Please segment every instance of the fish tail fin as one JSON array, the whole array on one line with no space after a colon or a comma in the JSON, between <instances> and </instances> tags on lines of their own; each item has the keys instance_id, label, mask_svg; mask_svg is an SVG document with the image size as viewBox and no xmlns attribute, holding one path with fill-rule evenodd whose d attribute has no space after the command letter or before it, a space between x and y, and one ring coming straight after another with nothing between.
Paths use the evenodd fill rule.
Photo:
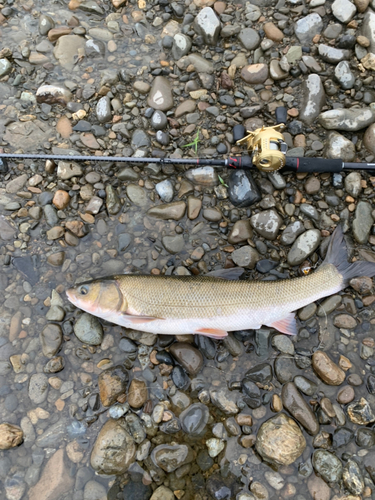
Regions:
<instances>
[{"instance_id":1,"label":"fish tail fin","mask_svg":"<svg viewBox=\"0 0 375 500\"><path fill-rule=\"evenodd\" d=\"M333 264L336 268L343 278L343 283L342 288L346 287L351 279L356 277L363 276L371 277L375 276L375 262L361 261L350 263L348 260L348 252L341 224L335 230L331 237L326 256L323 264Z\"/></svg>"}]
</instances>

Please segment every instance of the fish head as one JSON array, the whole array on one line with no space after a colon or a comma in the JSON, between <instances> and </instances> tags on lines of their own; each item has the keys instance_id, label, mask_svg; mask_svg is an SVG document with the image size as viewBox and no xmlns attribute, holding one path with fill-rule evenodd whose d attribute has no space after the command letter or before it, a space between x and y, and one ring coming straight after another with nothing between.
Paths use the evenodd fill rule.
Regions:
<instances>
[{"instance_id":1,"label":"fish head","mask_svg":"<svg viewBox=\"0 0 375 500\"><path fill-rule=\"evenodd\" d=\"M119 312L124 306L126 310L126 302L120 290L116 279L112 278L108 278L106 279L100 279L79 284L67 290L66 294L70 302L71 302L77 307L89 313L99 317L105 318L115 312Z\"/></svg>"}]
</instances>

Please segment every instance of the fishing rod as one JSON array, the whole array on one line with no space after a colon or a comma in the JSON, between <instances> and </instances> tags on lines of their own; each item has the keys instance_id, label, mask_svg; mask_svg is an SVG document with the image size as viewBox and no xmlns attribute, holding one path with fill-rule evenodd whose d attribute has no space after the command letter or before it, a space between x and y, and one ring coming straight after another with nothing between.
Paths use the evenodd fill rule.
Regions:
<instances>
[{"instance_id":1,"label":"fishing rod","mask_svg":"<svg viewBox=\"0 0 375 500\"><path fill-rule=\"evenodd\" d=\"M327 172L334 173L351 170L375 170L375 163L344 162L340 159L328 159L312 157L286 157L288 147L282 134L286 127L287 117L287 111L285 107L278 107L275 112L276 118L276 125L259 128L252 132L247 132L244 126L240 124L233 127L233 140L239 145L245 144L249 154L238 156L232 156L226 159L184 158L180 159L174 158L140 158L136 157L81 155L59 154L61 155L34 154L0 153L0 172L8 172L7 160L27 159L36 160L66 161L115 162L145 164L153 163L164 165L190 165L198 167L225 167L235 169L258 169L264 172L270 172L279 170L284 171L319 173Z\"/></svg>"}]
</instances>

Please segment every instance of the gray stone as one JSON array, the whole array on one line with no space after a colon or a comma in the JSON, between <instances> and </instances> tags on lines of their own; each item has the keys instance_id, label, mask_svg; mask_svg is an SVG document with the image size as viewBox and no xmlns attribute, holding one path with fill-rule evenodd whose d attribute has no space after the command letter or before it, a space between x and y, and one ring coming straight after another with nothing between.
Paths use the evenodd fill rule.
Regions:
<instances>
[{"instance_id":1,"label":"gray stone","mask_svg":"<svg viewBox=\"0 0 375 500\"><path fill-rule=\"evenodd\" d=\"M332 5L332 12L335 17L342 23L347 24L354 16L356 12L356 8L354 4L348 0L335 0Z\"/></svg>"},{"instance_id":2,"label":"gray stone","mask_svg":"<svg viewBox=\"0 0 375 500\"><path fill-rule=\"evenodd\" d=\"M300 220L296 220L288 225L283 231L281 235L280 242L284 245L289 245L293 244L296 238L305 231L304 225L303 224Z\"/></svg>"},{"instance_id":3,"label":"gray stone","mask_svg":"<svg viewBox=\"0 0 375 500\"><path fill-rule=\"evenodd\" d=\"M325 93L324 88L319 75L315 74L310 74L304 82L302 89L303 95L303 99L299 116L301 120L308 124L312 124L320 113L322 108L325 103Z\"/></svg>"},{"instance_id":4,"label":"gray stone","mask_svg":"<svg viewBox=\"0 0 375 500\"><path fill-rule=\"evenodd\" d=\"M110 100L108 96L104 96L99 99L99 100L96 106L96 114L98 119L100 123L105 123L111 120L112 116L111 111L111 107Z\"/></svg>"},{"instance_id":5,"label":"gray stone","mask_svg":"<svg viewBox=\"0 0 375 500\"><path fill-rule=\"evenodd\" d=\"M103 485L93 480L91 480L86 483L83 494L83 500L102 500L106 498L106 489Z\"/></svg>"},{"instance_id":6,"label":"gray stone","mask_svg":"<svg viewBox=\"0 0 375 500\"><path fill-rule=\"evenodd\" d=\"M55 23L51 17L47 15L42 14L39 18L38 29L39 27L39 32L42 36L46 36L47 35L49 30L54 28L55 27Z\"/></svg>"},{"instance_id":7,"label":"gray stone","mask_svg":"<svg viewBox=\"0 0 375 500\"><path fill-rule=\"evenodd\" d=\"M344 60L350 59L351 54L349 50L345 49L341 49L329 46L330 45L320 44L318 48L319 54L324 61L334 64Z\"/></svg>"},{"instance_id":8,"label":"gray stone","mask_svg":"<svg viewBox=\"0 0 375 500\"><path fill-rule=\"evenodd\" d=\"M168 203L172 201L174 194L173 186L170 180L168 179L164 179L166 180L160 182L155 185L155 189L162 201Z\"/></svg>"},{"instance_id":9,"label":"gray stone","mask_svg":"<svg viewBox=\"0 0 375 500\"><path fill-rule=\"evenodd\" d=\"M104 42L107 42L113 39L113 34L108 30L104 28L97 27L95 28L90 28L88 31L89 35L91 36L95 39L100 40Z\"/></svg>"},{"instance_id":10,"label":"gray stone","mask_svg":"<svg viewBox=\"0 0 375 500\"><path fill-rule=\"evenodd\" d=\"M375 124L371 124L368 128L365 133L363 139L363 144L366 149L373 154L375 154Z\"/></svg>"},{"instance_id":11,"label":"gray stone","mask_svg":"<svg viewBox=\"0 0 375 500\"><path fill-rule=\"evenodd\" d=\"M179 417L181 425L183 431L190 436L195 437L202 435L204 431L209 418L209 412L207 406L200 403L195 403L187 408L181 413Z\"/></svg>"},{"instance_id":12,"label":"gray stone","mask_svg":"<svg viewBox=\"0 0 375 500\"><path fill-rule=\"evenodd\" d=\"M42 346L42 351L44 356L51 358L57 353L60 348L62 341L62 331L59 325L55 324L47 324L42 331L40 335L40 338Z\"/></svg>"},{"instance_id":13,"label":"gray stone","mask_svg":"<svg viewBox=\"0 0 375 500\"><path fill-rule=\"evenodd\" d=\"M322 19L318 13L312 13L298 20L295 24L295 34L302 45L309 45L312 41L315 35L321 33L323 27L323 23Z\"/></svg>"},{"instance_id":14,"label":"gray stone","mask_svg":"<svg viewBox=\"0 0 375 500\"><path fill-rule=\"evenodd\" d=\"M319 424L309 404L305 400L293 382L289 382L283 386L281 396L283 405L289 412L306 430L311 435L316 435L319 431Z\"/></svg>"},{"instance_id":15,"label":"gray stone","mask_svg":"<svg viewBox=\"0 0 375 500\"><path fill-rule=\"evenodd\" d=\"M375 53L375 13L372 9L368 9L364 16L362 26L362 35L366 37L367 37L370 42L370 44L369 49L371 53Z\"/></svg>"},{"instance_id":16,"label":"gray stone","mask_svg":"<svg viewBox=\"0 0 375 500\"><path fill-rule=\"evenodd\" d=\"M121 418L117 420L110 420L105 423L98 435L91 454L90 463L94 470L102 474L112 475L113 474L123 474L134 461L137 449L134 441L128 432L125 419Z\"/></svg>"},{"instance_id":17,"label":"gray stone","mask_svg":"<svg viewBox=\"0 0 375 500\"><path fill-rule=\"evenodd\" d=\"M85 344L92 345L100 345L102 341L103 337L103 330L101 324L97 318L87 313L83 313L74 324L74 332L76 336L79 340Z\"/></svg>"},{"instance_id":18,"label":"gray stone","mask_svg":"<svg viewBox=\"0 0 375 500\"><path fill-rule=\"evenodd\" d=\"M9 74L12 68L12 66L10 62L7 59L3 58L1 59L0 60L0 77L7 76L5 75Z\"/></svg>"},{"instance_id":19,"label":"gray stone","mask_svg":"<svg viewBox=\"0 0 375 500\"><path fill-rule=\"evenodd\" d=\"M189 446L184 444L178 445L169 445L163 444L155 447L151 454L151 459L155 465L163 470L168 473L170 473L174 471L178 468L184 465L193 461L195 456L193 451Z\"/></svg>"},{"instance_id":20,"label":"gray stone","mask_svg":"<svg viewBox=\"0 0 375 500\"><path fill-rule=\"evenodd\" d=\"M238 36L238 39L247 50L251 50L256 49L259 45L261 40L259 35L257 31L251 28L245 28L240 31L240 32Z\"/></svg>"},{"instance_id":21,"label":"gray stone","mask_svg":"<svg viewBox=\"0 0 375 500\"><path fill-rule=\"evenodd\" d=\"M243 67L241 71L241 77L246 83L253 84L258 84L263 83L267 80L269 72L267 64L261 63L254 64L248 65Z\"/></svg>"},{"instance_id":22,"label":"gray stone","mask_svg":"<svg viewBox=\"0 0 375 500\"><path fill-rule=\"evenodd\" d=\"M164 247L169 253L174 254L181 252L185 244L184 240L183 235L177 234L178 235L170 236L165 236L162 238L162 242Z\"/></svg>"},{"instance_id":23,"label":"gray stone","mask_svg":"<svg viewBox=\"0 0 375 500\"><path fill-rule=\"evenodd\" d=\"M131 144L134 149L145 148L149 147L150 145L150 139L148 135L144 130L140 129L136 129L133 133L132 135Z\"/></svg>"},{"instance_id":24,"label":"gray stone","mask_svg":"<svg viewBox=\"0 0 375 500\"><path fill-rule=\"evenodd\" d=\"M274 209L270 209L258 213L254 215L250 218L250 222L252 226L260 235L269 240L273 240L277 237L279 229L281 226L283 221L279 214Z\"/></svg>"},{"instance_id":25,"label":"gray stone","mask_svg":"<svg viewBox=\"0 0 375 500\"><path fill-rule=\"evenodd\" d=\"M276 81L284 79L288 77L289 75L288 71L285 71L281 66L281 62L279 62L279 61L275 59L271 61L269 69L270 75L271 78Z\"/></svg>"},{"instance_id":26,"label":"gray stone","mask_svg":"<svg viewBox=\"0 0 375 500\"><path fill-rule=\"evenodd\" d=\"M44 430L43 434L37 437L35 444L40 448L49 448L54 447L60 443L67 434L67 428L66 430L67 422L63 416L57 423L51 425Z\"/></svg>"},{"instance_id":27,"label":"gray stone","mask_svg":"<svg viewBox=\"0 0 375 500\"><path fill-rule=\"evenodd\" d=\"M135 205L140 207L144 207L147 206L148 202L147 194L144 188L136 184L129 184L126 188L126 193L131 202Z\"/></svg>"},{"instance_id":28,"label":"gray stone","mask_svg":"<svg viewBox=\"0 0 375 500\"><path fill-rule=\"evenodd\" d=\"M337 132L333 131L328 134L327 138L326 145L323 156L330 159L341 159L345 162L352 162L355 158L356 154L355 147L353 142Z\"/></svg>"},{"instance_id":29,"label":"gray stone","mask_svg":"<svg viewBox=\"0 0 375 500\"><path fill-rule=\"evenodd\" d=\"M231 255L234 263L239 266L251 269L254 269L256 264L260 258L259 253L255 249L248 245L247 245L233 251Z\"/></svg>"},{"instance_id":30,"label":"gray stone","mask_svg":"<svg viewBox=\"0 0 375 500\"><path fill-rule=\"evenodd\" d=\"M86 56L89 57L104 56L105 54L105 45L103 42L99 40L90 39L86 41L85 49L86 51Z\"/></svg>"},{"instance_id":31,"label":"gray stone","mask_svg":"<svg viewBox=\"0 0 375 500\"><path fill-rule=\"evenodd\" d=\"M166 111L172 108L174 104L171 86L169 82L166 77L162 76L157 76L154 80L149 94L147 102L150 107L163 111Z\"/></svg>"},{"instance_id":32,"label":"gray stone","mask_svg":"<svg viewBox=\"0 0 375 500\"><path fill-rule=\"evenodd\" d=\"M276 349L282 353L287 354L293 355L294 353L294 346L291 340L285 335L275 335L272 339L272 344Z\"/></svg>"},{"instance_id":33,"label":"gray stone","mask_svg":"<svg viewBox=\"0 0 375 500\"><path fill-rule=\"evenodd\" d=\"M310 229L304 233L299 236L294 243L288 254L287 258L288 262L291 266L299 265L317 249L320 243L321 236L320 235L320 231L317 229Z\"/></svg>"},{"instance_id":34,"label":"gray stone","mask_svg":"<svg viewBox=\"0 0 375 500\"><path fill-rule=\"evenodd\" d=\"M300 210L303 214L312 219L318 221L320 217L318 212L316 208L313 205L305 203L300 205Z\"/></svg>"},{"instance_id":35,"label":"gray stone","mask_svg":"<svg viewBox=\"0 0 375 500\"><path fill-rule=\"evenodd\" d=\"M180 59L180 61L176 64L182 69L186 69L191 63L199 74L200 73L212 74L214 71L214 66L212 62L204 58L200 55L194 53L184 57Z\"/></svg>"},{"instance_id":36,"label":"gray stone","mask_svg":"<svg viewBox=\"0 0 375 500\"><path fill-rule=\"evenodd\" d=\"M324 450L319 449L314 452L312 459L314 469L326 482L331 483L335 483L341 480L342 472L342 464L340 460L334 454Z\"/></svg>"},{"instance_id":37,"label":"gray stone","mask_svg":"<svg viewBox=\"0 0 375 500\"><path fill-rule=\"evenodd\" d=\"M83 37L76 35L65 35L58 38L54 51L54 56L59 62L62 67L69 71L73 69L76 60L80 55L85 54L85 40Z\"/></svg>"},{"instance_id":38,"label":"gray stone","mask_svg":"<svg viewBox=\"0 0 375 500\"><path fill-rule=\"evenodd\" d=\"M202 36L204 40L207 45L216 45L220 34L221 24L214 11L211 7L204 7L198 14L195 19L193 25L194 29L197 34Z\"/></svg>"},{"instance_id":39,"label":"gray stone","mask_svg":"<svg viewBox=\"0 0 375 500\"><path fill-rule=\"evenodd\" d=\"M172 54L174 59L177 60L189 53L190 49L191 49L192 43L189 37L186 35L179 33L173 37L173 39Z\"/></svg>"},{"instance_id":40,"label":"gray stone","mask_svg":"<svg viewBox=\"0 0 375 500\"><path fill-rule=\"evenodd\" d=\"M355 171L350 173L345 177L344 183L345 187L345 188L349 195L350 195L355 198L357 198L360 194L362 190L362 180L361 175L359 172Z\"/></svg>"},{"instance_id":41,"label":"gray stone","mask_svg":"<svg viewBox=\"0 0 375 500\"><path fill-rule=\"evenodd\" d=\"M355 212L355 216L353 222L353 234L355 239L358 243L363 244L367 243L370 232L374 221L372 215L372 205L368 202L364 201L360 201L357 205Z\"/></svg>"},{"instance_id":42,"label":"gray stone","mask_svg":"<svg viewBox=\"0 0 375 500\"><path fill-rule=\"evenodd\" d=\"M362 129L370 125L375 122L375 104L372 104L368 107L360 108L340 109L330 110L320 114L318 119L320 124L327 129L331 129L342 130L350 132L354 132Z\"/></svg>"},{"instance_id":43,"label":"gray stone","mask_svg":"<svg viewBox=\"0 0 375 500\"><path fill-rule=\"evenodd\" d=\"M167 126L168 122L166 115L161 111L160 110L156 110L153 114L151 118L151 126L156 130L161 130L163 129Z\"/></svg>"},{"instance_id":44,"label":"gray stone","mask_svg":"<svg viewBox=\"0 0 375 500\"><path fill-rule=\"evenodd\" d=\"M335 69L335 76L341 87L345 90L347 90L353 88L355 80L355 78L353 74L350 69L349 63L346 61L342 61L337 64L337 65Z\"/></svg>"},{"instance_id":45,"label":"gray stone","mask_svg":"<svg viewBox=\"0 0 375 500\"><path fill-rule=\"evenodd\" d=\"M42 403L46 400L48 392L48 380L47 376L42 373L35 373L30 378L28 392L30 398L33 403L38 405Z\"/></svg>"}]
</instances>

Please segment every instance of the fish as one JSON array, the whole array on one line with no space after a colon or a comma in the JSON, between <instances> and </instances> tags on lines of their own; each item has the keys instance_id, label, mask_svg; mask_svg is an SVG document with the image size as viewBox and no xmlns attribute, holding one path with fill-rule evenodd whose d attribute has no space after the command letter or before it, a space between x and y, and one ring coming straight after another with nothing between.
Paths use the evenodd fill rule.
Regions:
<instances>
[{"instance_id":1,"label":"fish","mask_svg":"<svg viewBox=\"0 0 375 500\"><path fill-rule=\"evenodd\" d=\"M238 279L244 270L240 268L225 269L201 276L175 276L128 274L106 277L79 284L65 291L69 301L79 308L95 316L124 327L151 333L176 335L187 334L196 334L218 339L226 337L229 331L248 329L258 329L263 325L273 328L284 334L296 335L298 331L295 315L295 311L313 302L336 293L347 287L352 278L360 276L374 277L375 273L375 263L364 261L349 263L342 227L339 225L332 234L325 259L315 272L306 276L276 281L265 281Z\"/></svg>"}]
</instances>

